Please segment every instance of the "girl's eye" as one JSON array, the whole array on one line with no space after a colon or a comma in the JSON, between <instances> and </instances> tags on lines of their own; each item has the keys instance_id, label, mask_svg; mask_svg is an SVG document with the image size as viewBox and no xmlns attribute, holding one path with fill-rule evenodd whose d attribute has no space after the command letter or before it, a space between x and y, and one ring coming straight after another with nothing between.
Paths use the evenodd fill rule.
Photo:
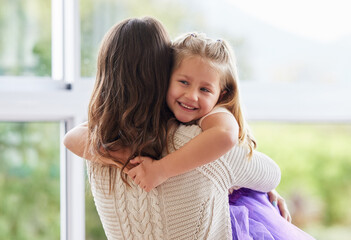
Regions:
<instances>
[{"instance_id":1,"label":"girl's eye","mask_svg":"<svg viewBox=\"0 0 351 240\"><path fill-rule=\"evenodd\" d=\"M179 82L185 85L189 85L189 83L188 82L184 80L180 80Z\"/></svg>"},{"instance_id":2,"label":"girl's eye","mask_svg":"<svg viewBox=\"0 0 351 240\"><path fill-rule=\"evenodd\" d=\"M206 88L201 88L200 90L204 92L210 92L210 90Z\"/></svg>"}]
</instances>

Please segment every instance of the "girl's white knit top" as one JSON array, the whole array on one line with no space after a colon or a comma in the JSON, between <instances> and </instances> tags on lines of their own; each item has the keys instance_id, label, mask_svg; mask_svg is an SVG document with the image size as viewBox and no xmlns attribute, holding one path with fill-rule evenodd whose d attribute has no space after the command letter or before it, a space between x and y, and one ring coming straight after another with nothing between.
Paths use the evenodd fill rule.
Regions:
<instances>
[{"instance_id":1,"label":"girl's white knit top","mask_svg":"<svg viewBox=\"0 0 351 240\"><path fill-rule=\"evenodd\" d=\"M187 173L171 178L155 189L148 193L136 185L130 180L130 188L123 182L118 172L113 193L109 193L108 168L101 167L101 171L91 171L91 162L87 161L88 174L93 173L90 179L91 189L99 216L108 239L136 239L140 240L149 239L165 240L172 239L208 239L221 240L232 239L228 199L228 189L233 186L249 188L260 191L267 192L273 189L279 184L281 175L280 170L276 163L264 154L255 151L251 159L247 159L247 148L237 146L217 160ZM201 129L197 125L189 126L181 125L176 132L174 140L176 149L180 147L200 133Z\"/></svg>"}]
</instances>

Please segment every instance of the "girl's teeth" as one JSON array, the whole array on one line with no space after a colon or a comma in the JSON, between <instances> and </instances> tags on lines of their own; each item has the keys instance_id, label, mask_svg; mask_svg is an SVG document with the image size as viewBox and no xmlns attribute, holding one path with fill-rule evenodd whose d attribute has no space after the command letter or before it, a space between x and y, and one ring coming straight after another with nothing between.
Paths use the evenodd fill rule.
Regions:
<instances>
[{"instance_id":1,"label":"girl's teeth","mask_svg":"<svg viewBox=\"0 0 351 240\"><path fill-rule=\"evenodd\" d=\"M187 109L194 110L195 108L188 106L182 103L180 103L181 105L182 106Z\"/></svg>"}]
</instances>

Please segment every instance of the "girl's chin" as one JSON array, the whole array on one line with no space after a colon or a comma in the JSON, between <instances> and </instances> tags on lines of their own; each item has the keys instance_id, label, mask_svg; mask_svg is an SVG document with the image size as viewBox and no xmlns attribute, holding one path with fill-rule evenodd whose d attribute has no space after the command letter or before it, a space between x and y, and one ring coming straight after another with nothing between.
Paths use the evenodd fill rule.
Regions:
<instances>
[{"instance_id":1,"label":"girl's chin","mask_svg":"<svg viewBox=\"0 0 351 240\"><path fill-rule=\"evenodd\" d=\"M193 121L195 119L192 119L188 117L176 116L176 119L180 122L185 124Z\"/></svg>"}]
</instances>

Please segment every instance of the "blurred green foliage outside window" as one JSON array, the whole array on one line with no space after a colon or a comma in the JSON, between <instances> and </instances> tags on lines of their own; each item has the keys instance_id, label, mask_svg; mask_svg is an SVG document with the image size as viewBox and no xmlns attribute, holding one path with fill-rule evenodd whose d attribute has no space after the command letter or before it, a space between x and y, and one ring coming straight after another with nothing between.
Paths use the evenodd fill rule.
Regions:
<instances>
[{"instance_id":1,"label":"blurred green foliage outside window","mask_svg":"<svg viewBox=\"0 0 351 240\"><path fill-rule=\"evenodd\" d=\"M0 5L0 75L11 76L51 76L51 1L47 0L33 0L29 1L21 0L1 0Z\"/></svg>"},{"instance_id":2,"label":"blurred green foliage outside window","mask_svg":"<svg viewBox=\"0 0 351 240\"><path fill-rule=\"evenodd\" d=\"M60 235L60 143L60 124L56 122L43 122L27 123L17 122L13 123L5 122L0 122L0 234L0 239L36 239L41 240L54 239L58 239Z\"/></svg>"}]
</instances>

